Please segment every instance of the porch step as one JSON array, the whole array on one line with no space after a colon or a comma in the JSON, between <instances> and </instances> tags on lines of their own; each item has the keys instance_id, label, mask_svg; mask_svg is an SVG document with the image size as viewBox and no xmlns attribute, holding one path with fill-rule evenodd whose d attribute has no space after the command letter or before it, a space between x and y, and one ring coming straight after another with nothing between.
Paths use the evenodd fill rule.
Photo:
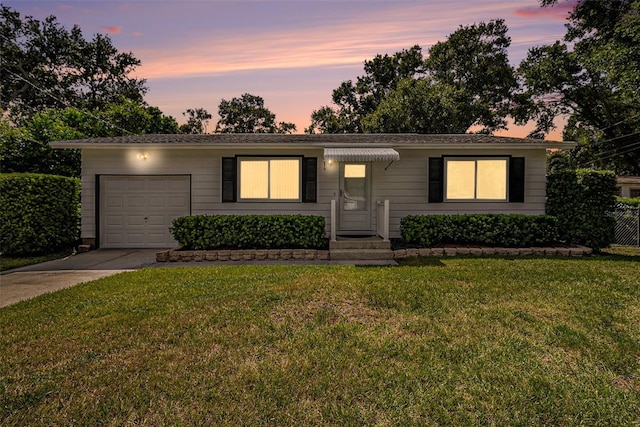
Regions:
<instances>
[{"instance_id":1,"label":"porch step","mask_svg":"<svg viewBox=\"0 0 640 427\"><path fill-rule=\"evenodd\" d=\"M330 249L329 256L330 260L393 260L394 254L392 250L388 249Z\"/></svg>"},{"instance_id":2,"label":"porch step","mask_svg":"<svg viewBox=\"0 0 640 427\"><path fill-rule=\"evenodd\" d=\"M391 250L391 243L383 241L381 238L377 237L355 238L345 237L338 237L336 241L330 241L330 250L337 250L356 249L360 250L365 249L380 249Z\"/></svg>"},{"instance_id":3,"label":"porch step","mask_svg":"<svg viewBox=\"0 0 640 427\"><path fill-rule=\"evenodd\" d=\"M392 260L394 256L390 242L386 242L378 237L355 238L343 237L338 237L336 241L330 241L330 251L329 256L331 260Z\"/></svg>"}]
</instances>

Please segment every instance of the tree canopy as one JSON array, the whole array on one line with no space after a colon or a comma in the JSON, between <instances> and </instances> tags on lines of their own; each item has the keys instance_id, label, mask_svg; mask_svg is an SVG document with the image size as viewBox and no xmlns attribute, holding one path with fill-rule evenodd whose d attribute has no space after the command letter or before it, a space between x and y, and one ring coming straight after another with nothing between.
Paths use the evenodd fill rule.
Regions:
<instances>
[{"instance_id":1,"label":"tree canopy","mask_svg":"<svg viewBox=\"0 0 640 427\"><path fill-rule=\"evenodd\" d=\"M390 55L378 55L373 59L364 63L365 75L357 78L356 83L346 81L333 91L332 99L337 108L326 106L312 112L311 125L306 131L310 133L378 132L461 133L474 126L481 132L489 133L505 127L512 93L516 86L514 71L508 61L507 49L510 45L510 39L507 35L508 30L503 20L495 20L490 22L461 27L449 36L447 40L432 46L425 61L419 45Z\"/></svg>"},{"instance_id":2,"label":"tree canopy","mask_svg":"<svg viewBox=\"0 0 640 427\"><path fill-rule=\"evenodd\" d=\"M519 66L518 73L523 89L516 97L518 106L513 112L518 124L534 120L537 126L531 137L542 137L555 127L555 118L567 117L564 138L578 141L578 147L572 155L579 166L586 167L595 166L614 170L619 174L640 174L640 64L640 0L579 1L569 18L565 38L551 45L536 47L530 50L527 57ZM544 7L556 4L558 0L541 0Z\"/></svg>"},{"instance_id":3,"label":"tree canopy","mask_svg":"<svg viewBox=\"0 0 640 427\"><path fill-rule=\"evenodd\" d=\"M217 123L215 133L291 133L296 131L296 125L292 123L282 122L276 122L276 116L269 109L265 107L263 98L247 93L238 98L233 98L229 100L222 99L218 108L218 114L220 118Z\"/></svg>"},{"instance_id":4,"label":"tree canopy","mask_svg":"<svg viewBox=\"0 0 640 427\"><path fill-rule=\"evenodd\" d=\"M37 113L30 118L23 120L19 126L12 125L6 118L0 118L0 172L27 172L48 173L67 176L80 176L80 156L78 150L53 150L48 143L52 141L96 137L120 136L133 134L178 133L178 125L173 117L163 115L159 108L142 106L133 101L125 100L118 103L108 104L102 110L84 111L69 107L64 109L48 109Z\"/></svg>"},{"instance_id":5,"label":"tree canopy","mask_svg":"<svg viewBox=\"0 0 640 427\"><path fill-rule=\"evenodd\" d=\"M206 133L208 123L212 116L206 109L202 108L197 108L193 109L188 109L181 114L188 117L188 121L184 124L179 127L180 133L191 134L202 134Z\"/></svg>"},{"instance_id":6,"label":"tree canopy","mask_svg":"<svg viewBox=\"0 0 640 427\"><path fill-rule=\"evenodd\" d=\"M16 124L48 108L61 108L72 107L92 110L126 99L141 103L147 90L144 79L132 78L128 76L141 62L130 53L118 52L107 35L97 34L90 40L85 39L79 27L75 26L69 31L60 24L55 16L50 16L41 22L30 16L22 16L8 7L0 4L0 50L3 54L0 69L0 109L8 113Z\"/></svg>"}]
</instances>

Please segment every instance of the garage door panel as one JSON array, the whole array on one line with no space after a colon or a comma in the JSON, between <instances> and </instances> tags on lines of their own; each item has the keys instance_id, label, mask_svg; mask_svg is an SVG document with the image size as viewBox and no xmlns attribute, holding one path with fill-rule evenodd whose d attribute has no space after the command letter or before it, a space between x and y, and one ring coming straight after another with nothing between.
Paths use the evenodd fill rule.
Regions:
<instances>
[{"instance_id":1,"label":"garage door panel","mask_svg":"<svg viewBox=\"0 0 640 427\"><path fill-rule=\"evenodd\" d=\"M110 226L122 226L124 223L125 218L121 215L108 215L105 220L107 225Z\"/></svg>"},{"instance_id":2,"label":"garage door panel","mask_svg":"<svg viewBox=\"0 0 640 427\"><path fill-rule=\"evenodd\" d=\"M101 178L101 198L100 202L101 234L101 246L114 248L133 247L156 247L160 248L176 246L177 244L168 230L174 218L190 215L190 176L105 176Z\"/></svg>"},{"instance_id":3,"label":"garage door panel","mask_svg":"<svg viewBox=\"0 0 640 427\"><path fill-rule=\"evenodd\" d=\"M137 191L144 192L147 188L147 183L145 180L139 179L135 179L131 180L127 180L126 183L127 183L126 188L130 191Z\"/></svg>"},{"instance_id":4,"label":"garage door panel","mask_svg":"<svg viewBox=\"0 0 640 427\"><path fill-rule=\"evenodd\" d=\"M162 195L163 196L149 196L148 199L148 206L151 207L166 207L167 205L166 201L166 197Z\"/></svg>"},{"instance_id":5,"label":"garage door panel","mask_svg":"<svg viewBox=\"0 0 640 427\"><path fill-rule=\"evenodd\" d=\"M131 245L143 245L146 243L145 240L145 233L129 233L125 236L127 236L127 243Z\"/></svg>"},{"instance_id":6,"label":"garage door panel","mask_svg":"<svg viewBox=\"0 0 640 427\"><path fill-rule=\"evenodd\" d=\"M127 197L127 201L126 206L132 208L143 208L147 205L147 201L145 196L143 195L133 195Z\"/></svg>"},{"instance_id":7,"label":"garage door panel","mask_svg":"<svg viewBox=\"0 0 640 427\"><path fill-rule=\"evenodd\" d=\"M147 223L150 227L155 226L163 226L166 224L170 224L171 221L169 220L168 216L160 215L155 215L153 216L149 216L147 220Z\"/></svg>"},{"instance_id":8,"label":"garage door panel","mask_svg":"<svg viewBox=\"0 0 640 427\"><path fill-rule=\"evenodd\" d=\"M106 198L106 207L108 208L113 207L117 208L118 207L123 207L125 203L123 197L119 196L110 196Z\"/></svg>"},{"instance_id":9,"label":"garage door panel","mask_svg":"<svg viewBox=\"0 0 640 427\"><path fill-rule=\"evenodd\" d=\"M105 241L104 243L111 245L116 245L124 243L124 234L120 232L116 232L118 233L107 233L105 236Z\"/></svg>"},{"instance_id":10,"label":"garage door panel","mask_svg":"<svg viewBox=\"0 0 640 427\"><path fill-rule=\"evenodd\" d=\"M188 207L189 203L189 198L186 196L173 196L169 197L169 206L173 207L174 208L181 208Z\"/></svg>"}]
</instances>

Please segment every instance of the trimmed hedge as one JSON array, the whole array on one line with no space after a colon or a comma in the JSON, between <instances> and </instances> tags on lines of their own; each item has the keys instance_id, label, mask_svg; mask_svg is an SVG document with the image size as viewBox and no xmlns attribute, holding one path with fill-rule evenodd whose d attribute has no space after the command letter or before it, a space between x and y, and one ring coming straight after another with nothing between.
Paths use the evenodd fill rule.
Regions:
<instances>
[{"instance_id":1,"label":"trimmed hedge","mask_svg":"<svg viewBox=\"0 0 640 427\"><path fill-rule=\"evenodd\" d=\"M271 249L294 248L316 249L326 247L325 228L325 219L321 216L295 215L197 215L177 218L173 222L170 230L174 238L184 249L201 250L208 250L224 248L251 249Z\"/></svg>"},{"instance_id":2,"label":"trimmed hedge","mask_svg":"<svg viewBox=\"0 0 640 427\"><path fill-rule=\"evenodd\" d=\"M0 250L3 255L26 255L52 252L63 247L75 244L79 238L80 220L80 180L73 178L51 175L25 173L21 174L0 174Z\"/></svg>"},{"instance_id":3,"label":"trimmed hedge","mask_svg":"<svg viewBox=\"0 0 640 427\"><path fill-rule=\"evenodd\" d=\"M462 214L460 215L410 215L401 219L401 236L404 243L426 247L433 247L450 244L504 247L531 247L552 245L558 243L558 231L556 218L546 215L531 216L515 214Z\"/></svg>"},{"instance_id":4,"label":"trimmed hedge","mask_svg":"<svg viewBox=\"0 0 640 427\"><path fill-rule=\"evenodd\" d=\"M630 198L632 197L624 197L616 196L616 201L618 204L622 204L630 206L640 207L640 197Z\"/></svg>"},{"instance_id":5,"label":"trimmed hedge","mask_svg":"<svg viewBox=\"0 0 640 427\"><path fill-rule=\"evenodd\" d=\"M616 175L611 171L606 171L585 169L569 170L552 171L547 178L547 189L546 214L557 217L562 241L568 244L578 244L590 247L597 251L610 245L615 240L615 220L612 214L615 210L616 200L615 194L616 188Z\"/></svg>"}]
</instances>

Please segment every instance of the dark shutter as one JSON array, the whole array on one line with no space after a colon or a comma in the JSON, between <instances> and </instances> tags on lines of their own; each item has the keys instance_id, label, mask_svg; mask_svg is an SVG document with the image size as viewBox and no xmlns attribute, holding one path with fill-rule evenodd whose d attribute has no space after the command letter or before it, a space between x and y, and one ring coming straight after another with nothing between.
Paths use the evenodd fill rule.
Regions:
<instances>
[{"instance_id":1,"label":"dark shutter","mask_svg":"<svg viewBox=\"0 0 640 427\"><path fill-rule=\"evenodd\" d=\"M509 164L509 202L520 203L524 203L525 174L525 157L511 157Z\"/></svg>"},{"instance_id":2,"label":"dark shutter","mask_svg":"<svg viewBox=\"0 0 640 427\"><path fill-rule=\"evenodd\" d=\"M222 159L222 202L236 202L236 190L237 174L236 169L237 161L235 157L226 157Z\"/></svg>"},{"instance_id":3,"label":"dark shutter","mask_svg":"<svg viewBox=\"0 0 640 427\"><path fill-rule=\"evenodd\" d=\"M306 157L302 159L302 201L306 203L317 203L317 158L308 158Z\"/></svg>"},{"instance_id":4,"label":"dark shutter","mask_svg":"<svg viewBox=\"0 0 640 427\"><path fill-rule=\"evenodd\" d=\"M429 179L429 190L428 199L429 203L438 203L443 202L444 198L444 159L441 157L429 157L429 169L428 173Z\"/></svg>"}]
</instances>

